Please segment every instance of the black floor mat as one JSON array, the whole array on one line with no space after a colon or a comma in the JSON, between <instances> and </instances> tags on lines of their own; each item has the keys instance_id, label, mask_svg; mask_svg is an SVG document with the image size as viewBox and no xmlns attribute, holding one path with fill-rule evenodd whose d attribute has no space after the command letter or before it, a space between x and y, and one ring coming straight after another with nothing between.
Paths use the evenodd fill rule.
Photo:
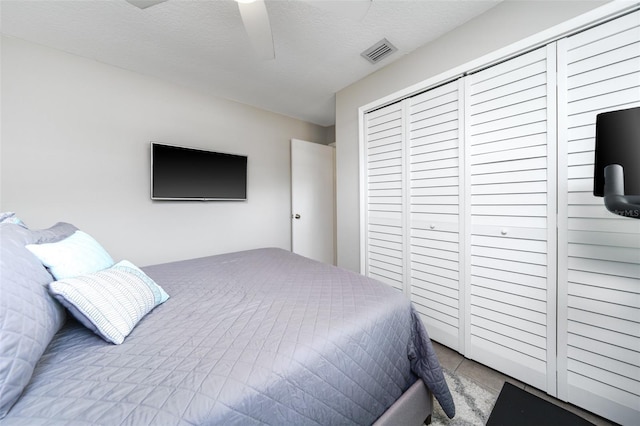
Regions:
<instances>
[{"instance_id":1,"label":"black floor mat","mask_svg":"<svg viewBox=\"0 0 640 426\"><path fill-rule=\"evenodd\" d=\"M583 418L547 401L536 396L507 382L505 382L493 409L487 422L486 426L544 426L548 425L569 426L593 426L593 424Z\"/></svg>"}]
</instances>

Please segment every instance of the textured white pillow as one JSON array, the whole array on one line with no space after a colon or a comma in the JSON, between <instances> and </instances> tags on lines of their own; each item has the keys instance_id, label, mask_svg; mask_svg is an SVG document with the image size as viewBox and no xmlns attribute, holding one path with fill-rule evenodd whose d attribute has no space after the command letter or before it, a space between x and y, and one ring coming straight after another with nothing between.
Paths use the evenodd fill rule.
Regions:
<instances>
[{"instance_id":1,"label":"textured white pillow","mask_svg":"<svg viewBox=\"0 0 640 426\"><path fill-rule=\"evenodd\" d=\"M49 289L52 295L63 305L84 325L107 341L116 344L121 344L143 317L155 307L168 299L167 293L142 271L129 262L123 261L110 268L91 274L83 275L56 281L49 284Z\"/></svg>"},{"instance_id":2,"label":"textured white pillow","mask_svg":"<svg viewBox=\"0 0 640 426\"><path fill-rule=\"evenodd\" d=\"M68 237L58 242L42 244L29 244L25 247L34 254L49 270L55 279L59 280L84 274L96 272L113 266L114 261L104 248L94 239L90 235L78 230Z\"/></svg>"}]
</instances>

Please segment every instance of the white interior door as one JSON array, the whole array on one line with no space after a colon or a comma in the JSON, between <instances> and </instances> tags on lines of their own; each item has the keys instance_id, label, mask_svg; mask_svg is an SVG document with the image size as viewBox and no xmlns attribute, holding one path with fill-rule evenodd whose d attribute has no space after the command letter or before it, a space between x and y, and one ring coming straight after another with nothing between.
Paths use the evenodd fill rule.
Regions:
<instances>
[{"instance_id":1,"label":"white interior door","mask_svg":"<svg viewBox=\"0 0 640 426\"><path fill-rule=\"evenodd\" d=\"M292 252L329 264L335 264L335 149L330 146L293 139L291 143L292 208Z\"/></svg>"}]
</instances>

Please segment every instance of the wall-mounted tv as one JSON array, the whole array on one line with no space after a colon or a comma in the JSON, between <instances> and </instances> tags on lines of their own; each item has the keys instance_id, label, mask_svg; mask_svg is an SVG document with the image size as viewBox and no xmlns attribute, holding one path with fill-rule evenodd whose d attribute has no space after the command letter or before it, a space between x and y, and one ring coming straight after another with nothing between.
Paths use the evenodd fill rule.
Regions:
<instances>
[{"instance_id":1,"label":"wall-mounted tv","mask_svg":"<svg viewBox=\"0 0 640 426\"><path fill-rule=\"evenodd\" d=\"M151 143L151 200L198 200L202 201L217 200L247 200L247 156L229 154L198 149L155 143Z\"/></svg>"}]
</instances>

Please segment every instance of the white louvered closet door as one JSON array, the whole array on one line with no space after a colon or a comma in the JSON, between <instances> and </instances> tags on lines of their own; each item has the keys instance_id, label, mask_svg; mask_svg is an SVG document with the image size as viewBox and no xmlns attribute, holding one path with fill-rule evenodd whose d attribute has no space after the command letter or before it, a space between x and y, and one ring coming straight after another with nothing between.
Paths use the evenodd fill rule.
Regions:
<instances>
[{"instance_id":1,"label":"white louvered closet door","mask_svg":"<svg viewBox=\"0 0 640 426\"><path fill-rule=\"evenodd\" d=\"M405 197L404 193L405 169L403 165L404 157L405 119L402 101L366 114L365 129L365 189L365 254L364 274L386 283L405 292L405 220L404 209Z\"/></svg>"},{"instance_id":2,"label":"white louvered closet door","mask_svg":"<svg viewBox=\"0 0 640 426\"><path fill-rule=\"evenodd\" d=\"M558 349L558 396L622 424L638 424L640 416L640 220L620 217L608 212L604 206L603 199L592 195L596 115L602 112L640 106L640 12L635 12L560 41L558 45L559 84L559 149L558 166L559 194L559 243L558 284L559 288Z\"/></svg>"},{"instance_id":3,"label":"white louvered closet door","mask_svg":"<svg viewBox=\"0 0 640 426\"><path fill-rule=\"evenodd\" d=\"M466 282L466 355L549 393L555 395L555 314L556 310L555 271L556 256L555 195L555 45L551 44L466 77L465 98L465 115L467 211L466 238L468 244Z\"/></svg>"},{"instance_id":4,"label":"white louvered closet door","mask_svg":"<svg viewBox=\"0 0 640 426\"><path fill-rule=\"evenodd\" d=\"M409 117L409 153L410 267L410 285L411 299L433 339L458 351L463 351L462 316L460 307L462 290L460 248L461 205L462 121L462 81L458 80L410 98Z\"/></svg>"}]
</instances>

